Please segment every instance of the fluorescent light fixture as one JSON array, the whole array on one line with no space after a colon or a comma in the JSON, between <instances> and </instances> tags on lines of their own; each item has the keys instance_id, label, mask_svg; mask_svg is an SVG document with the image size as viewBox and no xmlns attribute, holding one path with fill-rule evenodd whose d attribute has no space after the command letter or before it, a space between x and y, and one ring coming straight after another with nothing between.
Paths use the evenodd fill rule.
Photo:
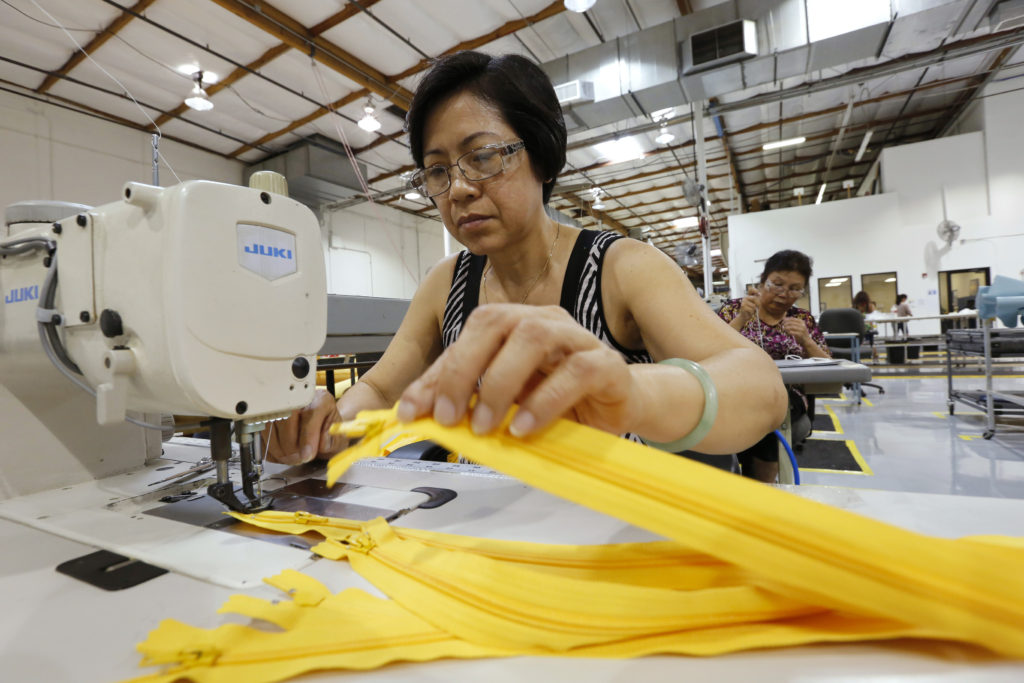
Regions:
<instances>
[{"instance_id":1,"label":"fluorescent light fixture","mask_svg":"<svg viewBox=\"0 0 1024 683\"><path fill-rule=\"evenodd\" d=\"M810 42L816 42L877 24L889 22L891 18L890 0L859 0L855 2L835 2L835 0L806 0L807 22Z\"/></svg>"},{"instance_id":2,"label":"fluorescent light fixture","mask_svg":"<svg viewBox=\"0 0 1024 683\"><path fill-rule=\"evenodd\" d=\"M873 133L873 129L869 129L865 134L854 160L854 163L860 162L867 148Z\"/></svg>"},{"instance_id":3,"label":"fluorescent light fixture","mask_svg":"<svg viewBox=\"0 0 1024 683\"><path fill-rule=\"evenodd\" d=\"M897 278L896 277L892 277L884 280L885 283L896 282L897 280Z\"/></svg>"},{"instance_id":4,"label":"fluorescent light fixture","mask_svg":"<svg viewBox=\"0 0 1024 683\"><path fill-rule=\"evenodd\" d=\"M721 253L721 249L716 248L710 250L709 255L713 257L716 256L720 256L722 252Z\"/></svg>"},{"instance_id":5,"label":"fluorescent light fixture","mask_svg":"<svg viewBox=\"0 0 1024 683\"><path fill-rule=\"evenodd\" d=\"M823 183L819 190L815 203L816 205L821 203L823 198L824 193L827 185L827 183Z\"/></svg>"},{"instance_id":6,"label":"fluorescent light fixture","mask_svg":"<svg viewBox=\"0 0 1024 683\"><path fill-rule=\"evenodd\" d=\"M408 200L417 200L422 199L422 195L417 191L413 190L404 194L404 198Z\"/></svg>"},{"instance_id":7,"label":"fluorescent light fixture","mask_svg":"<svg viewBox=\"0 0 1024 683\"><path fill-rule=\"evenodd\" d=\"M204 84L211 85L219 81L219 75L213 72L202 69L198 64L192 63L180 64L176 69L179 73L188 76L194 80L196 73L202 71L202 80Z\"/></svg>"},{"instance_id":8,"label":"fluorescent light fixture","mask_svg":"<svg viewBox=\"0 0 1024 683\"><path fill-rule=\"evenodd\" d=\"M841 286L842 283L836 282L830 282L823 285L826 287L836 287Z\"/></svg>"},{"instance_id":9,"label":"fluorescent light fixture","mask_svg":"<svg viewBox=\"0 0 1024 683\"><path fill-rule=\"evenodd\" d=\"M189 96L185 98L184 103L193 110L200 111L206 111L211 110L214 106L213 102L209 99L208 95L204 89L200 87L200 83L196 82Z\"/></svg>"},{"instance_id":10,"label":"fluorescent light fixture","mask_svg":"<svg viewBox=\"0 0 1024 683\"><path fill-rule=\"evenodd\" d=\"M644 150L634 135L613 140L597 144L594 148L600 156L612 163L617 163L634 160L640 158L644 155Z\"/></svg>"},{"instance_id":11,"label":"fluorescent light fixture","mask_svg":"<svg viewBox=\"0 0 1024 683\"><path fill-rule=\"evenodd\" d=\"M595 4L596 0L564 0L564 5L566 9L575 12L582 13L590 9Z\"/></svg>"},{"instance_id":12,"label":"fluorescent light fixture","mask_svg":"<svg viewBox=\"0 0 1024 683\"><path fill-rule=\"evenodd\" d=\"M671 118L674 113L674 107L668 107L660 110L653 111L650 115L653 121L657 122Z\"/></svg>"},{"instance_id":13,"label":"fluorescent light fixture","mask_svg":"<svg viewBox=\"0 0 1024 683\"><path fill-rule=\"evenodd\" d=\"M847 281L850 279L847 277L835 277L837 278L832 278L828 281L831 283L842 283Z\"/></svg>"},{"instance_id":14,"label":"fluorescent light fixture","mask_svg":"<svg viewBox=\"0 0 1024 683\"><path fill-rule=\"evenodd\" d=\"M690 217L686 217L673 220L671 223L676 229L684 229L697 227L699 224L699 218L695 215Z\"/></svg>"},{"instance_id":15,"label":"fluorescent light fixture","mask_svg":"<svg viewBox=\"0 0 1024 683\"><path fill-rule=\"evenodd\" d=\"M720 285L724 285L727 283L723 280L718 280L720 281L713 281L712 284L717 286Z\"/></svg>"},{"instance_id":16,"label":"fluorescent light fixture","mask_svg":"<svg viewBox=\"0 0 1024 683\"><path fill-rule=\"evenodd\" d=\"M781 140L764 144L762 147L763 151L767 151L779 148L801 144L805 142L806 138L804 136Z\"/></svg>"},{"instance_id":17,"label":"fluorescent light fixture","mask_svg":"<svg viewBox=\"0 0 1024 683\"><path fill-rule=\"evenodd\" d=\"M728 272L729 268L724 266L717 269L721 272Z\"/></svg>"}]
</instances>

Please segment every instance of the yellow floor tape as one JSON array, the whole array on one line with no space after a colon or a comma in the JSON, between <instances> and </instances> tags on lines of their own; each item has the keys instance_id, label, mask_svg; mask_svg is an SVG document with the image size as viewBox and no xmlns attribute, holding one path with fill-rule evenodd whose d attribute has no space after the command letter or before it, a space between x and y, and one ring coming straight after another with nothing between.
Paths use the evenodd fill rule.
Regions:
<instances>
[{"instance_id":1,"label":"yellow floor tape","mask_svg":"<svg viewBox=\"0 0 1024 683\"><path fill-rule=\"evenodd\" d=\"M313 550L329 558L343 560L392 599L377 599L353 588L334 595L309 578L291 570L269 580L293 598L276 604L245 596L234 596L222 609L279 626L276 632L231 624L207 631L166 620L139 647L146 665L170 665L169 671L137 680L166 683L183 680L211 683L275 681L323 668L370 669L395 661L419 661L447 657L537 656L630 657L654 653L709 655L745 649L819 642L913 637L973 643L1004 657L1024 658L1024 542L1001 538L948 540L925 537L566 421L559 421L540 435L520 440L503 431L487 436L474 436L465 423L447 429L428 419L398 426L393 411L373 411L341 427L364 440L329 463L328 478L333 483L354 460L375 455L397 431L413 432L534 486L663 535L669 542L596 546L563 546L487 540L389 527L382 519L362 524L301 513L266 512L246 520L277 532L319 534L326 539Z\"/></svg>"}]
</instances>

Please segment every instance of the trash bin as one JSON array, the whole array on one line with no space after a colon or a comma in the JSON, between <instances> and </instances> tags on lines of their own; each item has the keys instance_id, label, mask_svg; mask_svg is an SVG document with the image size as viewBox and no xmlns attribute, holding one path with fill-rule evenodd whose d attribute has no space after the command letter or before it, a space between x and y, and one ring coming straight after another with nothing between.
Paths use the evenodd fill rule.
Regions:
<instances>
[{"instance_id":1,"label":"trash bin","mask_svg":"<svg viewBox=\"0 0 1024 683\"><path fill-rule=\"evenodd\" d=\"M906 346L906 355L908 359L920 359L921 346L917 345Z\"/></svg>"},{"instance_id":2,"label":"trash bin","mask_svg":"<svg viewBox=\"0 0 1024 683\"><path fill-rule=\"evenodd\" d=\"M891 364L904 364L906 359L906 346L891 346L887 346L887 362Z\"/></svg>"}]
</instances>

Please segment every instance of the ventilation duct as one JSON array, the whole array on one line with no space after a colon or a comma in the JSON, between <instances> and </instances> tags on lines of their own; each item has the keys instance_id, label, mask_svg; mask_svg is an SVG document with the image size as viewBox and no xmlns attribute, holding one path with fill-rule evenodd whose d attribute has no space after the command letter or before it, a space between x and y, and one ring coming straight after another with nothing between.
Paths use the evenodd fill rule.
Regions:
<instances>
[{"instance_id":1,"label":"ventilation duct","mask_svg":"<svg viewBox=\"0 0 1024 683\"><path fill-rule=\"evenodd\" d=\"M336 202L362 194L361 186L352 164L343 150L337 143L323 136L315 135L288 150L249 167L245 171L245 182L255 172L263 170L274 171L284 176L288 182L289 194L295 199L315 209L325 204ZM366 164L358 163L359 173L366 178Z\"/></svg>"},{"instance_id":2,"label":"ventilation duct","mask_svg":"<svg viewBox=\"0 0 1024 683\"><path fill-rule=\"evenodd\" d=\"M1024 0L1005 0L997 5L990 14L991 28L992 32L997 32L1017 28L1024 25Z\"/></svg>"},{"instance_id":3,"label":"ventilation duct","mask_svg":"<svg viewBox=\"0 0 1024 683\"><path fill-rule=\"evenodd\" d=\"M591 129L663 109L735 93L826 69L874 62L886 44L902 45L919 43L923 25L948 25L951 31L958 22L964 2L947 0L891 0L895 20L877 23L812 42L808 38L808 21L806 0L732 0L666 22L543 64L552 82L568 86L573 81L587 82L593 85L593 100L564 104L565 121L570 133ZM693 69L693 37L719 33L714 52L698 50L698 68ZM1024 0L1005 0L992 17L1012 17L1007 10L1024 4Z\"/></svg>"},{"instance_id":4,"label":"ventilation duct","mask_svg":"<svg viewBox=\"0 0 1024 683\"><path fill-rule=\"evenodd\" d=\"M757 56L757 33L755 21L750 20L739 20L708 30L692 34L683 44L684 74L692 74L708 70Z\"/></svg>"},{"instance_id":5,"label":"ventilation duct","mask_svg":"<svg viewBox=\"0 0 1024 683\"><path fill-rule=\"evenodd\" d=\"M593 83L588 81L582 81L577 79L561 84L555 86L554 88L559 104L565 106L572 104L594 101L594 90Z\"/></svg>"}]
</instances>

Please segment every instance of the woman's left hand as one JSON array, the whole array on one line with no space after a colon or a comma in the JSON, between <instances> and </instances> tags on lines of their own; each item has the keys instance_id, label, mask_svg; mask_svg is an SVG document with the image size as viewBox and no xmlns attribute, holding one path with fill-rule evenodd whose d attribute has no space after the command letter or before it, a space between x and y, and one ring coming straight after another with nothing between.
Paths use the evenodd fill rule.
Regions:
<instances>
[{"instance_id":1,"label":"woman's left hand","mask_svg":"<svg viewBox=\"0 0 1024 683\"><path fill-rule=\"evenodd\" d=\"M521 405L509 429L517 437L539 430L561 416L613 433L626 432L640 410L637 388L623 357L581 326L563 309L556 306L541 307L512 304L494 304L477 307L470 315L457 340L402 395L398 410L399 419L406 422L431 413L440 424L454 425L468 412L471 396L479 394L470 422L475 433L486 433L496 428L514 401Z\"/></svg>"},{"instance_id":2,"label":"woman's left hand","mask_svg":"<svg viewBox=\"0 0 1024 683\"><path fill-rule=\"evenodd\" d=\"M785 332L796 340L802 346L806 348L807 344L812 341L806 323L800 319L791 317L785 317L782 322L782 326Z\"/></svg>"}]
</instances>

